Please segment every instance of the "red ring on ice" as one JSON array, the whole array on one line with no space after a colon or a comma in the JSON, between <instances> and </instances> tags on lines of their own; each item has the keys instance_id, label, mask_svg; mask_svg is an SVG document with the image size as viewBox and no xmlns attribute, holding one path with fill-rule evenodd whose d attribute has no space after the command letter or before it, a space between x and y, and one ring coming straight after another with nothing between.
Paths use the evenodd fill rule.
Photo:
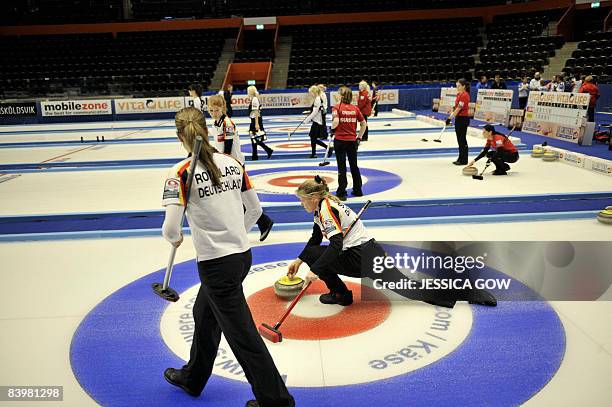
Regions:
<instances>
[{"instance_id":1,"label":"red ring on ice","mask_svg":"<svg viewBox=\"0 0 612 407\"><path fill-rule=\"evenodd\" d=\"M294 188L299 186L303 182L309 179L313 179L313 175L292 175L294 176L277 177L266 182L272 186L283 187L290 187ZM321 177L329 184L335 181L333 178L326 176Z\"/></svg>"},{"instance_id":2,"label":"red ring on ice","mask_svg":"<svg viewBox=\"0 0 612 407\"><path fill-rule=\"evenodd\" d=\"M281 327L283 338L298 340L318 340L342 338L358 334L372 329L378 326L387 319L391 311L390 301L376 290L354 283L346 282L347 287L353 292L354 303L347 307L343 307L340 312L332 316L320 318L311 318L294 315L289 315ZM288 302L276 296L272 287L268 287L253 294L247 299L254 321L258 325L263 322L273 326L282 315L286 309ZM317 280L311 286L305 295L319 295L329 291L321 281ZM362 290L367 291L368 301L361 302ZM326 307L331 305L319 304ZM380 299L375 301L370 299Z\"/></svg>"},{"instance_id":3,"label":"red ring on ice","mask_svg":"<svg viewBox=\"0 0 612 407\"><path fill-rule=\"evenodd\" d=\"M291 143L287 143L279 144L275 145L275 148L298 149L302 149L307 148L311 146L310 143L294 142Z\"/></svg>"}]
</instances>

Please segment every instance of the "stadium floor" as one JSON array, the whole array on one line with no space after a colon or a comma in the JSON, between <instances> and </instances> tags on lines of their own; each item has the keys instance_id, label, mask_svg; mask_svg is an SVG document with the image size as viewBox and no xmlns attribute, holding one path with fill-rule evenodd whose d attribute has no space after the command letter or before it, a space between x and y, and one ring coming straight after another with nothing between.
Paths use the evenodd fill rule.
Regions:
<instances>
[{"instance_id":1,"label":"stadium floor","mask_svg":"<svg viewBox=\"0 0 612 407\"><path fill-rule=\"evenodd\" d=\"M5 166L0 181L0 253L4 291L0 304L2 382L7 385L34 384L64 386L64 406L172 405L237 406L250 398L250 390L226 343L222 342L213 378L200 399L191 398L162 380L164 367L179 366L189 350L189 312L198 282L193 266L195 254L189 235L178 252L173 280L182 300L169 306L151 293L150 282L161 280L170 246L159 237L161 186L170 163L182 156L171 121L1 127L0 165ZM268 346L299 406L368 406L372 404L430 406L542 406L609 405L608 379L612 376L612 290L608 289L600 301L502 302L495 309L461 303L450 312L417 302L389 302L373 312L363 301L348 309L321 306L312 294L303 299L292 318L333 324L333 335L289 325L285 342ZM451 164L456 146L451 128L435 151L416 152L434 147L420 139L436 137L442 128L386 113L371 121L370 139L360 150L366 196L347 201L358 209L367 197L375 202L364 218L370 234L380 241L610 241L610 227L596 222L597 205L612 204L610 178L556 162L543 162L524 151L508 177L485 176L484 181L472 180ZM255 231L249 234L255 252L252 273L245 282L245 291L257 322L263 318L261 298L309 237L310 224L292 193L301 180L320 172L335 184L335 164L318 168L319 159L306 159L306 128L288 141L286 135L302 118L285 116L265 118L271 144L280 145L273 159L246 164L265 208L280 221L265 243L259 243ZM436 341L430 334L432 323L442 317L451 325ZM85 223L96 215L106 223L105 233L92 232ZM574 261L589 267L590 257L576 253ZM372 368L374 360L394 360L382 368ZM484 143L473 136L469 141L476 150ZM384 154L393 150L405 150L400 156ZM244 130L245 119L237 119L239 130ZM105 143L92 141L105 135ZM126 213L139 219L126 221ZM19 221L17 229L5 226Z\"/></svg>"}]
</instances>

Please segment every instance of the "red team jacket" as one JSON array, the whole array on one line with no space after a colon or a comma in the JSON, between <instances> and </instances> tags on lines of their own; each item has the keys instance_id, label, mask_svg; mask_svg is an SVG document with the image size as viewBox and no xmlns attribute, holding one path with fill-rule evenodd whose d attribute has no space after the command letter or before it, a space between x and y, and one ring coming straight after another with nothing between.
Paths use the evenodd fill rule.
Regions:
<instances>
[{"instance_id":1,"label":"red team jacket","mask_svg":"<svg viewBox=\"0 0 612 407\"><path fill-rule=\"evenodd\" d=\"M359 109L361 112L363 116L368 117L370 116L372 109L372 101L367 90L364 89L359 92L358 105Z\"/></svg>"},{"instance_id":2,"label":"red team jacket","mask_svg":"<svg viewBox=\"0 0 612 407\"><path fill-rule=\"evenodd\" d=\"M458 112L457 116L469 116L469 109L470 97L469 93L465 92L459 92L456 97L454 108L455 109L459 106L459 102L463 102L463 106L459 112Z\"/></svg>"},{"instance_id":3,"label":"red team jacket","mask_svg":"<svg viewBox=\"0 0 612 407\"><path fill-rule=\"evenodd\" d=\"M516 147L512 143L509 138L508 138L503 135L498 134L494 134L493 140L487 140L485 148L490 148L496 151L498 150L502 150L506 152L513 153L517 151Z\"/></svg>"},{"instance_id":4,"label":"red team jacket","mask_svg":"<svg viewBox=\"0 0 612 407\"><path fill-rule=\"evenodd\" d=\"M594 108L596 104L596 102L600 95L598 89L598 88L595 84L588 82L582 85L579 91L579 93L588 93L591 95L589 103L589 108Z\"/></svg>"},{"instance_id":5,"label":"red team jacket","mask_svg":"<svg viewBox=\"0 0 612 407\"><path fill-rule=\"evenodd\" d=\"M339 123L335 130L335 139L345 141L356 141L357 135L357 124L365 120L361 112L358 107L350 104L340 103L332 108L332 114L333 118L338 117Z\"/></svg>"}]
</instances>

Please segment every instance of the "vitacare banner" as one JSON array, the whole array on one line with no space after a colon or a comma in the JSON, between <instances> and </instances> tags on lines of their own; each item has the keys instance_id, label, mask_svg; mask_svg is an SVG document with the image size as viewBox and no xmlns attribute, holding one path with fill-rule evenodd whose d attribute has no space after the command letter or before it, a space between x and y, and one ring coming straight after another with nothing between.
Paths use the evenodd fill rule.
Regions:
<instances>
[{"instance_id":1,"label":"vitacare banner","mask_svg":"<svg viewBox=\"0 0 612 407\"><path fill-rule=\"evenodd\" d=\"M398 89L379 89L378 93L380 96L379 101L379 105L397 105L399 100L399 93ZM338 92L332 92L331 95L331 106L334 106L340 102L340 96ZM352 104L356 105L359 97L359 91L353 91L353 95Z\"/></svg>"},{"instance_id":2,"label":"vitacare banner","mask_svg":"<svg viewBox=\"0 0 612 407\"><path fill-rule=\"evenodd\" d=\"M439 113L450 114L453 110L457 94L457 88L446 88L442 87L441 90L439 105L438 110Z\"/></svg>"},{"instance_id":3,"label":"vitacare banner","mask_svg":"<svg viewBox=\"0 0 612 407\"><path fill-rule=\"evenodd\" d=\"M132 114L155 113L161 113L176 112L186 106L185 97L163 97L161 98L145 98L123 99L119 99L115 100L115 110L116 114Z\"/></svg>"},{"instance_id":4,"label":"vitacare banner","mask_svg":"<svg viewBox=\"0 0 612 407\"><path fill-rule=\"evenodd\" d=\"M42 116L46 117L61 116L73 116L96 115L108 115L112 114L112 101L109 99L105 100L77 100L55 101L47 101L41 102L41 106Z\"/></svg>"},{"instance_id":5,"label":"vitacare banner","mask_svg":"<svg viewBox=\"0 0 612 407\"><path fill-rule=\"evenodd\" d=\"M478 92L474 115L474 119L480 120L488 122L500 123L507 127L511 109L513 90L493 89L479 89Z\"/></svg>"},{"instance_id":6,"label":"vitacare banner","mask_svg":"<svg viewBox=\"0 0 612 407\"><path fill-rule=\"evenodd\" d=\"M590 95L585 93L547 92L530 92L522 130L526 132L563 140L570 142L581 144L585 134L587 110L589 102Z\"/></svg>"}]
</instances>

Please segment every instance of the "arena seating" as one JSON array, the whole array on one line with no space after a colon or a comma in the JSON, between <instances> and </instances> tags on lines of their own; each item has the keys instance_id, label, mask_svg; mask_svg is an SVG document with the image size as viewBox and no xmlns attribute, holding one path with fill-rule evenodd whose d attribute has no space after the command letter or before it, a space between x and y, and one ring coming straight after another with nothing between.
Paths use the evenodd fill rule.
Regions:
<instances>
[{"instance_id":1,"label":"arena seating","mask_svg":"<svg viewBox=\"0 0 612 407\"><path fill-rule=\"evenodd\" d=\"M501 5L509 3L523 3L530 0L367 0L340 0L331 2L326 0L291 1L283 0L130 0L126 2L119 0L1 0L0 4L0 20L7 25L113 21L122 20L124 15L131 15L132 19L141 21L171 18L226 18L234 15L246 17L275 15L277 16L290 15L403 10L412 9L434 9Z\"/></svg>"},{"instance_id":2,"label":"arena seating","mask_svg":"<svg viewBox=\"0 0 612 407\"><path fill-rule=\"evenodd\" d=\"M14 0L3 0L0 4L0 20L3 25L34 24L71 23L84 23L117 21L122 18L122 0L38 0L34 1Z\"/></svg>"},{"instance_id":3,"label":"arena seating","mask_svg":"<svg viewBox=\"0 0 612 407\"><path fill-rule=\"evenodd\" d=\"M585 35L585 40L578 43L578 49L573 52L572 57L567 59L565 67L563 71L567 76L593 75L597 77L598 82L603 83L612 83L612 31L606 32L590 32Z\"/></svg>"},{"instance_id":4,"label":"arena seating","mask_svg":"<svg viewBox=\"0 0 612 407\"><path fill-rule=\"evenodd\" d=\"M443 20L355 24L298 26L285 28L281 35L287 34L293 37L287 85L291 88L306 87L319 82L334 86L357 83L362 79L374 80L387 84L396 84L453 81L461 77L471 78L470 70L474 65L473 57L478 47L482 45L479 29L482 25L481 19L461 19L441 21Z\"/></svg>"},{"instance_id":5,"label":"arena seating","mask_svg":"<svg viewBox=\"0 0 612 407\"><path fill-rule=\"evenodd\" d=\"M556 18L558 13L554 12L531 14L516 14L504 16L496 16L491 24L486 27L488 43L480 52L480 64L476 64L475 71L476 78L484 75L491 77L498 73L504 78L512 80L519 80L523 74L530 76L536 71L541 71L544 65L548 64L549 58L555 56L555 50L563 46L564 40L562 36L552 35L542 36L543 32L551 20Z\"/></svg>"},{"instance_id":6,"label":"arena seating","mask_svg":"<svg viewBox=\"0 0 612 407\"><path fill-rule=\"evenodd\" d=\"M225 37L236 37L236 30L198 30L118 33L115 39L111 33L46 36L0 37L0 53L11 56L0 61L0 83L5 95L36 96L57 93L75 92L79 94L117 94L132 93L144 95L174 95L181 92L192 82L200 82L205 88L209 85L217 65Z\"/></svg>"},{"instance_id":7,"label":"arena seating","mask_svg":"<svg viewBox=\"0 0 612 407\"><path fill-rule=\"evenodd\" d=\"M210 15L213 11L211 7L212 3L200 0L131 0L131 8L133 19L138 20L158 20L166 18L187 18L192 17L203 18Z\"/></svg>"},{"instance_id":8,"label":"arena seating","mask_svg":"<svg viewBox=\"0 0 612 407\"><path fill-rule=\"evenodd\" d=\"M272 60L274 57L274 39L276 31L277 30L270 29L266 30L243 30L244 40L242 50L236 52L234 62L245 62L268 61Z\"/></svg>"}]
</instances>

